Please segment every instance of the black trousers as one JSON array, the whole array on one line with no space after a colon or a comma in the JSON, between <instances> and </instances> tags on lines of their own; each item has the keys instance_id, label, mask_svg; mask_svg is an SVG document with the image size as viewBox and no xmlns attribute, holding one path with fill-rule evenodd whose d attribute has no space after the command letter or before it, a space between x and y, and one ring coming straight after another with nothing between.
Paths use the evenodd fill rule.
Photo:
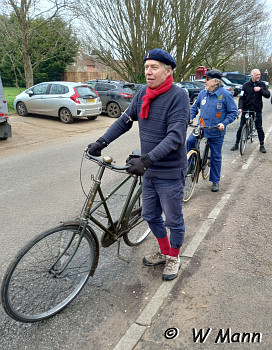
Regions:
<instances>
[{"instance_id":1,"label":"black trousers","mask_svg":"<svg viewBox=\"0 0 272 350\"><path fill-rule=\"evenodd\" d=\"M265 137L262 125L262 112L256 112L256 116L255 125L260 143L264 143L264 139ZM236 143L238 144L240 140L242 128L246 121L245 114L247 113L243 112L242 113L241 118L240 125L237 132L236 137Z\"/></svg>"}]
</instances>

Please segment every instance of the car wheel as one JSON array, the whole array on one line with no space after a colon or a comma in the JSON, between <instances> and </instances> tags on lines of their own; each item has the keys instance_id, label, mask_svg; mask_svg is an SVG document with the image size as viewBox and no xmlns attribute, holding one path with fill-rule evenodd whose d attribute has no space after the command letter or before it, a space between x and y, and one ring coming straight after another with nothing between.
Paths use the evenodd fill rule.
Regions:
<instances>
[{"instance_id":1,"label":"car wheel","mask_svg":"<svg viewBox=\"0 0 272 350\"><path fill-rule=\"evenodd\" d=\"M69 109L67 108L62 108L59 113L59 117L61 121L62 122L68 124L73 123L74 118L73 117Z\"/></svg>"},{"instance_id":2,"label":"car wheel","mask_svg":"<svg viewBox=\"0 0 272 350\"><path fill-rule=\"evenodd\" d=\"M118 104L114 102L112 102L107 105L107 113L110 118L118 118L121 114L121 110Z\"/></svg>"},{"instance_id":3,"label":"car wheel","mask_svg":"<svg viewBox=\"0 0 272 350\"><path fill-rule=\"evenodd\" d=\"M97 119L97 116L88 116L87 118L90 120L94 120Z\"/></svg>"},{"instance_id":4,"label":"car wheel","mask_svg":"<svg viewBox=\"0 0 272 350\"><path fill-rule=\"evenodd\" d=\"M192 104L194 104L197 98L197 96L194 96L192 100Z\"/></svg>"},{"instance_id":5,"label":"car wheel","mask_svg":"<svg viewBox=\"0 0 272 350\"><path fill-rule=\"evenodd\" d=\"M16 106L17 113L21 116L27 116L28 112L26 107L24 103L22 102L18 102Z\"/></svg>"}]
</instances>

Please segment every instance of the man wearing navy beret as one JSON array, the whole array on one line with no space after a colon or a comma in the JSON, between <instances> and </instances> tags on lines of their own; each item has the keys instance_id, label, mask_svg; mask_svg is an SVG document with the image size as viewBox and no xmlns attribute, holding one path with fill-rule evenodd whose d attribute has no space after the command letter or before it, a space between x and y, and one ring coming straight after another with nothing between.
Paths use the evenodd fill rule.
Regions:
<instances>
[{"instance_id":1,"label":"man wearing navy beret","mask_svg":"<svg viewBox=\"0 0 272 350\"><path fill-rule=\"evenodd\" d=\"M191 120L194 119L200 110L199 124L209 127L215 127L215 129L204 129L204 136L208 139L211 153L210 170L210 175L209 179L212 183L212 192L219 192L219 184L221 175L222 157L222 149L225 133L226 135L226 126L234 121L238 116L238 108L231 93L227 90L223 88L223 84L221 81L222 73L217 70L211 70L206 73L205 80L205 89L200 92L195 102L191 108ZM188 138L187 143L187 152L188 152L195 147L196 139L192 133Z\"/></svg>"},{"instance_id":2,"label":"man wearing navy beret","mask_svg":"<svg viewBox=\"0 0 272 350\"><path fill-rule=\"evenodd\" d=\"M88 146L89 153L97 156L101 154L101 150L118 137L130 129L134 121L138 121L142 156L128 161L130 168L127 172L138 175L143 175L142 200L142 217L148 222L149 226L156 238L160 249L156 253L143 257L143 263L148 266L165 265L162 276L163 280L171 280L177 277L180 266L179 252L184 240L185 228L182 210L183 191L187 169L186 134L189 118L190 104L188 94L181 88L173 84L172 72L176 65L174 58L166 51L157 48L147 52L144 57L145 75L147 86L143 87L136 95L128 108L100 139ZM170 242L167 235L166 227L170 228ZM165 216L165 221L162 216L163 212Z\"/></svg>"}]
</instances>

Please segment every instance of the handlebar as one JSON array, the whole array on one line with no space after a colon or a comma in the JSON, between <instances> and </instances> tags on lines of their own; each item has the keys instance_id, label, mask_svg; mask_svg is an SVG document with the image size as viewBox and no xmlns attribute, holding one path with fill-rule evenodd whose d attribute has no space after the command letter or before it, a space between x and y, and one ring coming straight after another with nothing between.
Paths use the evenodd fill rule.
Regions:
<instances>
[{"instance_id":1,"label":"handlebar","mask_svg":"<svg viewBox=\"0 0 272 350\"><path fill-rule=\"evenodd\" d=\"M104 156L103 159L96 157L88 153L88 149L85 149L84 152L85 152L85 156L86 158L112 170L117 171L125 171L130 168L130 165L127 165L122 167L118 167L112 164L113 160L112 157L108 156Z\"/></svg>"},{"instance_id":2,"label":"handlebar","mask_svg":"<svg viewBox=\"0 0 272 350\"><path fill-rule=\"evenodd\" d=\"M244 110L243 109L241 113L249 113L256 114L256 111Z\"/></svg>"},{"instance_id":3,"label":"handlebar","mask_svg":"<svg viewBox=\"0 0 272 350\"><path fill-rule=\"evenodd\" d=\"M198 128L203 129L218 129L218 127L216 126L204 126L200 124L199 125L189 124L190 127Z\"/></svg>"}]
</instances>

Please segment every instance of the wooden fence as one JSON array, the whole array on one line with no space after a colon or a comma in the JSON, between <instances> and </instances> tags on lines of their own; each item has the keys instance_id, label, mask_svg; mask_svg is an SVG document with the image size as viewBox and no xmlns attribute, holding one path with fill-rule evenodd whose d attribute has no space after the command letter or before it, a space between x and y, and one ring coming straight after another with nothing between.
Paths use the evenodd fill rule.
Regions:
<instances>
[{"instance_id":1,"label":"wooden fence","mask_svg":"<svg viewBox=\"0 0 272 350\"><path fill-rule=\"evenodd\" d=\"M77 82L81 82L83 83L89 80L96 79L105 79L120 80L124 80L116 73L111 71L109 72L64 72L62 75L62 80L64 81Z\"/></svg>"}]
</instances>

